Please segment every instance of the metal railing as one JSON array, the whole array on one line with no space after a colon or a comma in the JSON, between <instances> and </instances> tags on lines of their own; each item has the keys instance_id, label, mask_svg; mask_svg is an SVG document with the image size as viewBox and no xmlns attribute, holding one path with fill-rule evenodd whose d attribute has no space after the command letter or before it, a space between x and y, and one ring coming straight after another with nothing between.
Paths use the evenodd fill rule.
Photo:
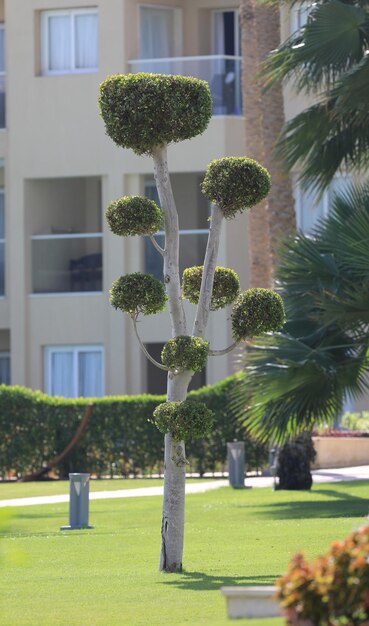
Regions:
<instances>
[{"instance_id":1,"label":"metal railing","mask_svg":"<svg viewBox=\"0 0 369 626\"><path fill-rule=\"evenodd\" d=\"M34 294L80 292L102 292L102 233L67 233L66 234L32 235L32 290Z\"/></svg>"},{"instance_id":2,"label":"metal railing","mask_svg":"<svg viewBox=\"0 0 369 626\"><path fill-rule=\"evenodd\" d=\"M165 74L191 76L205 80L209 83L213 101L213 115L242 115L241 65L241 57L225 55L211 55L205 56L172 57L153 59L137 59L128 61L130 72L135 73L139 72Z\"/></svg>"},{"instance_id":3,"label":"metal railing","mask_svg":"<svg viewBox=\"0 0 369 626\"><path fill-rule=\"evenodd\" d=\"M179 271L181 277L184 270L189 267L203 264L209 232L208 229L193 229L183 230L179 230L180 244ZM163 280L163 258L154 247L148 237L144 237L144 272L151 274L159 280ZM161 231L155 234L155 238L160 245L164 247L164 233Z\"/></svg>"}]
</instances>

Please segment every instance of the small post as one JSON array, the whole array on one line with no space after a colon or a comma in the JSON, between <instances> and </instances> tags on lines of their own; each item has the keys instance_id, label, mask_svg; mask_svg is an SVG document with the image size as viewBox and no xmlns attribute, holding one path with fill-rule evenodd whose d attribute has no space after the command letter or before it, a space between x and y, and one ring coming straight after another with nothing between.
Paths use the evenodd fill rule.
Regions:
<instances>
[{"instance_id":1,"label":"small post","mask_svg":"<svg viewBox=\"0 0 369 626\"><path fill-rule=\"evenodd\" d=\"M277 446L274 446L269 448L269 463L270 473L273 478L273 490L276 490L277 485L276 483L276 479L278 462L278 458L279 450Z\"/></svg>"},{"instance_id":2,"label":"small post","mask_svg":"<svg viewBox=\"0 0 369 626\"><path fill-rule=\"evenodd\" d=\"M69 526L61 526L61 530L67 530L92 528L89 524L89 485L90 473L69 473L70 485L69 518Z\"/></svg>"},{"instance_id":3,"label":"small post","mask_svg":"<svg viewBox=\"0 0 369 626\"><path fill-rule=\"evenodd\" d=\"M231 443L227 443L228 457L228 462L229 482L232 487L237 488L245 488L245 443L235 440Z\"/></svg>"}]
</instances>

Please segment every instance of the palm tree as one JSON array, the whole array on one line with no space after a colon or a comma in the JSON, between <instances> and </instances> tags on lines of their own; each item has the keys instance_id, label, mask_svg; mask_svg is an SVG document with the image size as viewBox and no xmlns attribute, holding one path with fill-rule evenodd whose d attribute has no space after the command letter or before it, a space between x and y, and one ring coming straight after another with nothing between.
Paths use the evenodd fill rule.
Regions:
<instances>
[{"instance_id":1,"label":"palm tree","mask_svg":"<svg viewBox=\"0 0 369 626\"><path fill-rule=\"evenodd\" d=\"M318 225L312 238L300 234L285 244L277 277L285 304L288 321L281 334L273 334L253 342L245 364L246 375L237 393L236 406L242 409L245 423L261 440L272 440L279 443L303 430L310 430L320 422L332 422L342 409L343 398L348 394L354 398L360 395L368 388L367 373L369 348L369 183L363 186L351 187L345 193L335 197L330 215ZM246 398L252 398L252 403L244 410Z\"/></svg>"},{"instance_id":2,"label":"palm tree","mask_svg":"<svg viewBox=\"0 0 369 626\"><path fill-rule=\"evenodd\" d=\"M278 251L282 237L295 232L296 224L291 183L288 177L282 171L277 160L272 157L274 146L284 123L283 95L281 85L277 84L268 92L262 91L258 73L267 56L273 48L277 47L280 41L280 31L279 10L277 6L269 6L254 0L242 0L240 7L241 29L242 30L243 102L245 119L246 153L251 157L265 164L271 173L272 185L270 196L259 205L258 210L248 215L248 233L250 264L250 285L256 287L272 287L274 270L277 263Z\"/></svg>"},{"instance_id":3,"label":"palm tree","mask_svg":"<svg viewBox=\"0 0 369 626\"><path fill-rule=\"evenodd\" d=\"M297 165L301 172L301 181L306 187L311 186L321 190L328 186L336 172L341 168L349 168L362 171L369 165L369 112L367 104L369 97L369 4L367 0L327 0L313 4L305 27L294 33L272 53L264 63L264 82L269 88L291 78L297 91L313 96L313 104L286 123L277 145L277 156L283 159L287 172Z\"/></svg>"}]
</instances>

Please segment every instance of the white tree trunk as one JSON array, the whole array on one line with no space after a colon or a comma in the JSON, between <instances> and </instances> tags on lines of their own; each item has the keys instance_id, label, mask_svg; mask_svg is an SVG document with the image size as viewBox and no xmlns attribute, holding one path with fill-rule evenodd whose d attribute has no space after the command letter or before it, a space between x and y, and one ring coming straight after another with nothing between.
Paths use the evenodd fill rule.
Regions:
<instances>
[{"instance_id":1,"label":"white tree trunk","mask_svg":"<svg viewBox=\"0 0 369 626\"><path fill-rule=\"evenodd\" d=\"M184 534L185 483L186 466L185 445L183 441L175 442L169 432L165 436L164 496L163 501L162 526L161 532L162 540L159 569L168 572L178 572L182 570L182 561ZM168 401L181 401L186 398L188 385L193 375L192 371L185 371L177 375L168 373Z\"/></svg>"},{"instance_id":2,"label":"white tree trunk","mask_svg":"<svg viewBox=\"0 0 369 626\"><path fill-rule=\"evenodd\" d=\"M162 543L160 559L160 571L177 572L182 570L182 561L184 530L185 481L186 467L185 446L183 441L175 442L169 432L165 437L164 491L162 525ZM157 146L153 152L155 178L164 219L165 231L164 268L164 281L169 301L169 308L173 337L187 334L186 321L183 305L179 268L179 234L178 217L170 181L167 162L167 146ZM193 335L203 336L206 328L210 306L223 215L217 207L213 207L210 231L205 259L202 282ZM168 372L167 402L176 402L185 400L189 383L193 375L193 371L183 371L176 373Z\"/></svg>"},{"instance_id":3,"label":"white tree trunk","mask_svg":"<svg viewBox=\"0 0 369 626\"><path fill-rule=\"evenodd\" d=\"M216 205L212 205L210 229L205 256L203 273L199 299L193 331L194 336L203 337L206 329L210 308L213 285L217 259L219 247L221 230L223 219L223 213Z\"/></svg>"},{"instance_id":4,"label":"white tree trunk","mask_svg":"<svg viewBox=\"0 0 369 626\"><path fill-rule=\"evenodd\" d=\"M185 484L186 463L184 442L175 442L169 432L165 437L164 470L164 489L162 523L162 542L159 568L163 571L172 572L181 571L183 550L184 524ZM155 178L161 206L164 215L165 237L164 268L164 281L169 301L169 308L173 337L187 334L186 321L183 306L179 270L179 233L178 216L173 195L169 176L167 160L167 146L159 146L153 152ZM176 374L169 372L167 387L167 402L182 401L186 399L188 385L194 372L187 371Z\"/></svg>"},{"instance_id":5,"label":"white tree trunk","mask_svg":"<svg viewBox=\"0 0 369 626\"><path fill-rule=\"evenodd\" d=\"M165 237L164 268L164 281L169 301L169 309L171 321L173 337L186 334L186 321L183 306L179 273L179 235L178 214L176 208L170 181L167 160L167 146L163 145L155 148L153 152L155 178L162 210L164 215Z\"/></svg>"}]
</instances>

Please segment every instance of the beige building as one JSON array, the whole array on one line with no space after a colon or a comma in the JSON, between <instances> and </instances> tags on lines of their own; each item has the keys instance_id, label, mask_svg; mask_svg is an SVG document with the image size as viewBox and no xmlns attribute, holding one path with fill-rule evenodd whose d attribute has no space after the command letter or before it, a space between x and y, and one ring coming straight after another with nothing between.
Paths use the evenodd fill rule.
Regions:
<instances>
[{"instance_id":1,"label":"beige building","mask_svg":"<svg viewBox=\"0 0 369 626\"><path fill-rule=\"evenodd\" d=\"M170 147L169 160L180 218L183 267L202 263L207 233L208 204L198 188L206 167L214 157L244 154L243 120L241 116L239 36L236 2L228 0L161 0L157 2L127 0L5 0L0 3L3 27L0 33L0 81L4 80L6 58L6 87L0 100L0 156L2 163L0 211L0 380L63 395L91 395L133 393L163 389L163 381L139 350L129 319L113 309L108 302L108 290L113 280L126 272L145 271L160 275L160 261L149 240L142 238L120 239L108 231L103 212L110 201L126 194L155 194L151 160L117 148L105 134L97 105L99 83L109 74L140 71L193 74L208 80L214 93L214 115L204 136ZM222 239L219 263L237 269L244 289L247 285L247 251L245 218L227 224ZM171 332L166 314L142 319L140 333L149 350L156 356ZM230 340L228 312L213 313L208 336L215 349L225 347ZM218 380L232 371L232 357L212 359L198 384ZM194 314L194 306L187 305L189 318Z\"/></svg>"},{"instance_id":2,"label":"beige building","mask_svg":"<svg viewBox=\"0 0 369 626\"><path fill-rule=\"evenodd\" d=\"M164 375L148 363L138 347L129 318L114 310L108 302L108 290L113 280L126 272L145 271L161 276L161 260L150 241L144 238L119 239L108 231L103 212L110 201L126 194L145 194L155 199L151 160L117 148L105 134L97 105L99 83L109 74L143 71L194 75L208 80L213 94L214 114L206 132L200 137L169 147L169 162L180 218L183 267L202 263L206 243L209 207L198 187L208 163L216 157L245 154L244 123L241 113L240 50L237 2L231 0L25 0L0 0L0 175L0 382L23 385L57 395L76 396L164 391ZM238 271L243 289L248 287L248 266L246 217L240 216L224 226L218 263ZM140 333L150 352L157 357L170 332L168 317L164 314L142 319ZM231 343L229 310L212 314L207 337L215 350ZM210 359L206 371L195 381L197 385L218 380L234 371L234 355ZM307 230L311 224L304 224L303 198L297 194L299 224ZM194 306L186 306L189 318L194 315ZM288 98L287 116L294 111ZM289 29L289 16L284 22L284 31ZM325 209L317 205L317 213Z\"/></svg>"}]
</instances>

